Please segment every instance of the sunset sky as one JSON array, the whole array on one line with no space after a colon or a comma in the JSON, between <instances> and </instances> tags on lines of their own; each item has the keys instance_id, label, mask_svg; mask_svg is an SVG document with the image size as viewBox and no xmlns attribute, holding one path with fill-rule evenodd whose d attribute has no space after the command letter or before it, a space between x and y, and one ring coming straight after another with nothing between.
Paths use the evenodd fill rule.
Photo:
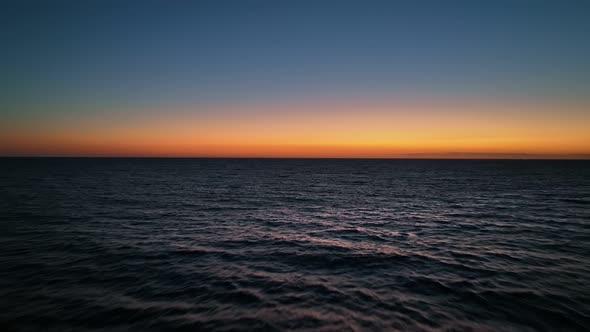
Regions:
<instances>
[{"instance_id":1,"label":"sunset sky","mask_svg":"<svg viewBox=\"0 0 590 332\"><path fill-rule=\"evenodd\" d=\"M1 2L0 15L2 51L0 62L0 156L172 156L195 157L353 157L386 158L408 157L477 158L590 158L590 1L223 1L25 1Z\"/></svg>"}]
</instances>

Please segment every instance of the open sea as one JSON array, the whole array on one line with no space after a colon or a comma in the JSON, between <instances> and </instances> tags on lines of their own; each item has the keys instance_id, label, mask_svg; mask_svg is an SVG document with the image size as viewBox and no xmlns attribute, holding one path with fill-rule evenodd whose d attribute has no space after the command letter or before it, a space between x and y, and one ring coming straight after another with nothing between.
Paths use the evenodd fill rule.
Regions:
<instances>
[{"instance_id":1,"label":"open sea","mask_svg":"<svg viewBox=\"0 0 590 332\"><path fill-rule=\"evenodd\" d=\"M228 159L0 158L0 330L5 331L285 331L590 331L590 161L470 160Z\"/></svg>"}]
</instances>

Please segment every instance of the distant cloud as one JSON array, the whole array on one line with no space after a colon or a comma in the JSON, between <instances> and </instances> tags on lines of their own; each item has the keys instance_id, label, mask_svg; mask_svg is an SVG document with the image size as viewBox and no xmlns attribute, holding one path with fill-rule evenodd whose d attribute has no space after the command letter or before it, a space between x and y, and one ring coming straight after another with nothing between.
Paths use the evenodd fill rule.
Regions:
<instances>
[{"instance_id":1,"label":"distant cloud","mask_svg":"<svg viewBox=\"0 0 590 332\"><path fill-rule=\"evenodd\" d=\"M590 160L590 154L543 154L521 153L496 153L474 152L447 152L443 153L409 153L400 155L400 157L410 158L414 158L453 159L571 159Z\"/></svg>"}]
</instances>

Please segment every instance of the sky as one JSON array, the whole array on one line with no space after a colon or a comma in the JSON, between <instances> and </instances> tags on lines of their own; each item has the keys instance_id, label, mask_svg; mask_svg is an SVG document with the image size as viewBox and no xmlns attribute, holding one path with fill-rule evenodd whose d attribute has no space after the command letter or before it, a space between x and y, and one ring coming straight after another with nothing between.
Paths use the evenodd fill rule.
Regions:
<instances>
[{"instance_id":1,"label":"sky","mask_svg":"<svg viewBox=\"0 0 590 332\"><path fill-rule=\"evenodd\" d=\"M351 157L374 158L422 157L479 158L590 158L590 26L588 1L367 1L226 1L23 1L1 1L0 7L0 156L123 156L208 157Z\"/></svg>"}]
</instances>

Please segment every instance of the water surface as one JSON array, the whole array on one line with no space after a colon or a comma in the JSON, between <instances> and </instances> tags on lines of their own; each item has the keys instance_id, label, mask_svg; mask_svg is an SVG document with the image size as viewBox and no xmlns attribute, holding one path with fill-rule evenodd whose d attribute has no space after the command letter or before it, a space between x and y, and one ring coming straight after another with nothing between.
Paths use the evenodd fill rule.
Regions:
<instances>
[{"instance_id":1,"label":"water surface","mask_svg":"<svg viewBox=\"0 0 590 332\"><path fill-rule=\"evenodd\" d=\"M348 331L357 330L450 331L581 331L590 328L590 161L333 160L197 159L6 159L0 159L0 323L8 330L84 331L89 330L137 331L184 330L270 330Z\"/></svg>"}]
</instances>

